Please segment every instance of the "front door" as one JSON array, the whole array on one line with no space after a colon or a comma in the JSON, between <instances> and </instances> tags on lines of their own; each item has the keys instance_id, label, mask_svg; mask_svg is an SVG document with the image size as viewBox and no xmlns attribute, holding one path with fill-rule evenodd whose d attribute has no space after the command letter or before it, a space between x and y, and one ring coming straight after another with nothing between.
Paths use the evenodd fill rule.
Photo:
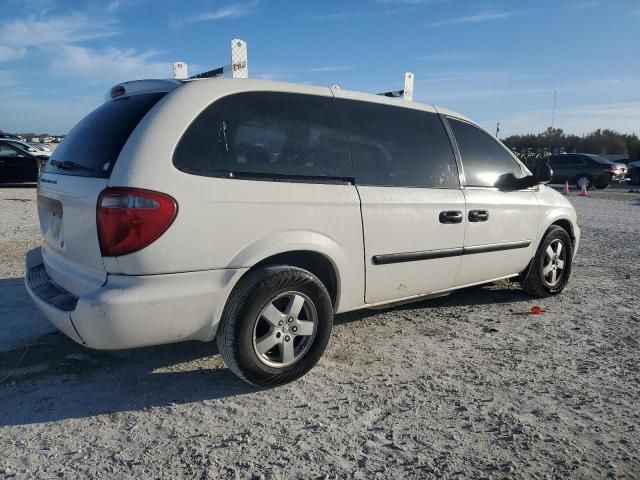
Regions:
<instances>
[{"instance_id":1,"label":"front door","mask_svg":"<svg viewBox=\"0 0 640 480\"><path fill-rule=\"evenodd\" d=\"M475 284L519 273L525 269L534 253L534 243L537 235L539 210L538 202L535 193L536 188L517 191L501 191L493 186L500 175L512 173L518 178L525 174L522 165L499 143L491 135L471 124L457 119L448 119L459 150L465 178L465 186L463 190L466 201L464 251L461 266L455 284L459 286Z\"/></svg>"},{"instance_id":2,"label":"front door","mask_svg":"<svg viewBox=\"0 0 640 480\"><path fill-rule=\"evenodd\" d=\"M383 97L376 103L356 101L349 93L338 90L334 92L340 115L347 130L361 205L364 239L366 286L365 301L370 304L394 301L449 288L453 285L460 263L464 234L464 220L465 200L459 184L459 177L452 147L441 119L434 110L424 106L408 106Z\"/></svg>"},{"instance_id":3,"label":"front door","mask_svg":"<svg viewBox=\"0 0 640 480\"><path fill-rule=\"evenodd\" d=\"M37 160L33 157L3 142L0 146L0 181L7 182L37 181L38 169Z\"/></svg>"}]
</instances>

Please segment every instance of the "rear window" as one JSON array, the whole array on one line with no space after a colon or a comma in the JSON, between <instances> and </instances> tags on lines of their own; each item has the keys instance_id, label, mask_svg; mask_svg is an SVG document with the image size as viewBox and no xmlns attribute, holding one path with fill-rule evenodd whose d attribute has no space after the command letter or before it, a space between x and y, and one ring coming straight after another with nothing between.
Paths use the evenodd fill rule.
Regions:
<instances>
[{"instance_id":1,"label":"rear window","mask_svg":"<svg viewBox=\"0 0 640 480\"><path fill-rule=\"evenodd\" d=\"M345 133L341 127L331 98L318 96L275 92L246 92L223 97L206 108L191 124L181 139L174 154L173 161L177 168L188 173L203 175L246 178L301 179L313 181L320 179L351 179L353 175Z\"/></svg>"},{"instance_id":2,"label":"rear window","mask_svg":"<svg viewBox=\"0 0 640 480\"><path fill-rule=\"evenodd\" d=\"M104 104L82 119L69 133L50 157L44 172L89 177L108 178L123 147L133 130L148 111L167 93L165 92L134 95L113 100Z\"/></svg>"}]
</instances>

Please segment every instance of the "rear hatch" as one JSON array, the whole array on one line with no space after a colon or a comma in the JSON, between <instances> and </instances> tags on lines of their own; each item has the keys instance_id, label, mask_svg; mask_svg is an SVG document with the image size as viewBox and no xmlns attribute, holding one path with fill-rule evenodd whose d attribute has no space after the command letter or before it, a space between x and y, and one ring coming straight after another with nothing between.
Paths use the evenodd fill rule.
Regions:
<instances>
[{"instance_id":1,"label":"rear hatch","mask_svg":"<svg viewBox=\"0 0 640 480\"><path fill-rule=\"evenodd\" d=\"M107 102L88 115L73 128L51 156L41 175L38 186L38 211L40 223L45 239L42 251L45 267L54 282L75 295L80 296L101 286L106 280L106 271L99 245L96 218L96 209L99 195L107 186L111 172L126 141L145 115L167 92L152 92L118 98Z\"/></svg>"}]
</instances>

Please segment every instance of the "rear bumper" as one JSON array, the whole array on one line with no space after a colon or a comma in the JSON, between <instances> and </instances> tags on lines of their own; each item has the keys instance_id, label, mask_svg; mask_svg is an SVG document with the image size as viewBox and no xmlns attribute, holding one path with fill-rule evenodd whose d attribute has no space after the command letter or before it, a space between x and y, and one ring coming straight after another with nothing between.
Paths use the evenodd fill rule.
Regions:
<instances>
[{"instance_id":1,"label":"rear bumper","mask_svg":"<svg viewBox=\"0 0 640 480\"><path fill-rule=\"evenodd\" d=\"M142 276L109 275L104 285L84 295L77 297L56 285L47 274L40 250L36 249L27 253L25 281L27 290L40 311L60 330L76 342L97 349L118 349L139 347L191 340L209 341L213 339L228 295L238 279L247 269L227 269L185 273Z\"/></svg>"}]
</instances>

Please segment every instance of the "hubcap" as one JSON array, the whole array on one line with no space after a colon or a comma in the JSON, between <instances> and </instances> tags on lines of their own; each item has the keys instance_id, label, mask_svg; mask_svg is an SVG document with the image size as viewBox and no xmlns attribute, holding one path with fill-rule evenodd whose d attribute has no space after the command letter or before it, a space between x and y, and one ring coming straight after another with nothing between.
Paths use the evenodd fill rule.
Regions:
<instances>
[{"instance_id":1,"label":"hubcap","mask_svg":"<svg viewBox=\"0 0 640 480\"><path fill-rule=\"evenodd\" d=\"M545 257L543 261L543 276L548 286L553 287L559 284L564 276L566 259L566 249L562 241L558 239L551 241L545 252Z\"/></svg>"},{"instance_id":2,"label":"hubcap","mask_svg":"<svg viewBox=\"0 0 640 480\"><path fill-rule=\"evenodd\" d=\"M307 352L314 340L317 328L318 318L316 309L312 301L302 293L293 291L280 294L269 301L263 308L254 324L253 339L254 350L260 361L269 366L277 368L283 368L296 362Z\"/></svg>"}]
</instances>

